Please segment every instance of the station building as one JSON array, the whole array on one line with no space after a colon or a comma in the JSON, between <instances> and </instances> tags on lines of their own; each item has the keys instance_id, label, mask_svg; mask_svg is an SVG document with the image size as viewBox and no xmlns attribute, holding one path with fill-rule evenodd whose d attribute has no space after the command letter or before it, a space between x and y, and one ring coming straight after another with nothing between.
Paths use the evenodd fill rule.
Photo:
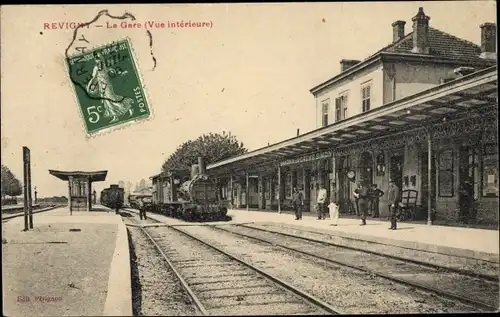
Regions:
<instances>
[{"instance_id":1,"label":"station building","mask_svg":"<svg viewBox=\"0 0 500 317\"><path fill-rule=\"evenodd\" d=\"M395 21L392 25L393 42L362 61L345 59L340 62L342 72L310 89L316 104L316 130L228 159L208 165L206 170L217 177L223 188L222 198L229 200L233 208L281 210L291 208L292 187L297 187L305 197L306 209L314 210L318 185L323 184L330 193L334 185L341 201L341 212L347 212L353 201L353 192L356 182L364 180L376 185L385 193L380 202L381 217L388 215L387 192L389 179L393 179L400 188L413 196L416 203L414 218L429 221L436 219L454 223L467 210L469 222L498 224L498 110L496 44L496 25L488 22L477 27L482 37L480 46L431 27L429 18L421 7L412 20L412 32L405 34L405 21ZM473 206L465 204L463 198L465 189L474 199Z\"/></svg>"}]
</instances>

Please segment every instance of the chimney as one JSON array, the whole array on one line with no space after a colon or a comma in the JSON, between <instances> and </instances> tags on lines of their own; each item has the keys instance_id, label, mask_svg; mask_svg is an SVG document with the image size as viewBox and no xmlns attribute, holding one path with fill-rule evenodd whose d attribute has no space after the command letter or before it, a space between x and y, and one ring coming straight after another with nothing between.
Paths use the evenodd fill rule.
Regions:
<instances>
[{"instance_id":1,"label":"chimney","mask_svg":"<svg viewBox=\"0 0 500 317\"><path fill-rule=\"evenodd\" d=\"M393 31L393 43L397 42L398 41L404 37L405 33L405 26L406 22L404 21L399 20L392 23Z\"/></svg>"},{"instance_id":2,"label":"chimney","mask_svg":"<svg viewBox=\"0 0 500 317\"><path fill-rule=\"evenodd\" d=\"M300 129L297 129L297 136L301 135L300 134Z\"/></svg>"},{"instance_id":3,"label":"chimney","mask_svg":"<svg viewBox=\"0 0 500 317\"><path fill-rule=\"evenodd\" d=\"M496 59L496 24L492 23L485 23L480 26L481 30L481 53L480 57L487 59Z\"/></svg>"},{"instance_id":4,"label":"chimney","mask_svg":"<svg viewBox=\"0 0 500 317\"><path fill-rule=\"evenodd\" d=\"M201 175L206 175L206 170L205 163L202 157L198 157L198 161L199 173Z\"/></svg>"},{"instance_id":5,"label":"chimney","mask_svg":"<svg viewBox=\"0 0 500 317\"><path fill-rule=\"evenodd\" d=\"M430 50L428 35L429 23L430 17L425 15L422 7L420 7L418 13L412 18L413 24L413 47L412 52L415 53L425 54L429 54Z\"/></svg>"},{"instance_id":6,"label":"chimney","mask_svg":"<svg viewBox=\"0 0 500 317\"><path fill-rule=\"evenodd\" d=\"M340 62L341 68L341 72L343 72L347 70L352 67L361 62L362 61L356 60L342 59Z\"/></svg>"}]
</instances>

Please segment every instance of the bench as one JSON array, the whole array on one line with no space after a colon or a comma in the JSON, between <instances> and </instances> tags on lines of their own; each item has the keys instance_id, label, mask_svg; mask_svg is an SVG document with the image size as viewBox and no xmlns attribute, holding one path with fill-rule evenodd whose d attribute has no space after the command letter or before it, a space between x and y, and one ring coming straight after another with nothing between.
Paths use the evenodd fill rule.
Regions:
<instances>
[{"instance_id":1,"label":"bench","mask_svg":"<svg viewBox=\"0 0 500 317\"><path fill-rule=\"evenodd\" d=\"M400 221L411 220L415 220L417 204L418 195L418 191L414 190L403 190L401 194L401 201L399 205L400 213Z\"/></svg>"}]
</instances>

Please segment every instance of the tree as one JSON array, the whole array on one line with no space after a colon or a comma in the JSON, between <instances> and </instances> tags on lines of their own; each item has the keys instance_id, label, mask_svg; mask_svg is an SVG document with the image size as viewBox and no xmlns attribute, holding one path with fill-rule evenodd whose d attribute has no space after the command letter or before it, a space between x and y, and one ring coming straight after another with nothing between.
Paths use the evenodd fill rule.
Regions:
<instances>
[{"instance_id":1,"label":"tree","mask_svg":"<svg viewBox=\"0 0 500 317\"><path fill-rule=\"evenodd\" d=\"M176 169L190 169L192 164L197 164L199 155L203 158L206 165L222 160L243 154L247 152L247 150L242 143L237 140L236 137L223 131L222 134L215 133L205 134L192 141L192 140L185 142L177 148L175 152L169 156L162 166L162 170L165 171Z\"/></svg>"},{"instance_id":2,"label":"tree","mask_svg":"<svg viewBox=\"0 0 500 317\"><path fill-rule=\"evenodd\" d=\"M1 192L2 198L5 198L5 196L17 196L22 194L22 185L21 183L10 170L9 168L3 165L1 165Z\"/></svg>"},{"instance_id":3,"label":"tree","mask_svg":"<svg viewBox=\"0 0 500 317\"><path fill-rule=\"evenodd\" d=\"M141 180L139 184L139 191L143 190L143 189L147 188L146 185L146 181L145 179L141 179Z\"/></svg>"}]
</instances>

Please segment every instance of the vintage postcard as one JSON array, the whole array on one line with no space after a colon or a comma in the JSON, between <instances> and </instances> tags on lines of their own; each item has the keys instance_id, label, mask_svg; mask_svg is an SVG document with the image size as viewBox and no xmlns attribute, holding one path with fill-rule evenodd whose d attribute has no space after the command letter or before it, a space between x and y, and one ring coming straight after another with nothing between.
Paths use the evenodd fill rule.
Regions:
<instances>
[{"instance_id":1,"label":"vintage postcard","mask_svg":"<svg viewBox=\"0 0 500 317\"><path fill-rule=\"evenodd\" d=\"M189 316L485 313L499 311L499 174L497 40L496 1L399 1L381 2L32 5L7 5L0 8L1 106L2 315L6 316Z\"/></svg>"}]
</instances>

